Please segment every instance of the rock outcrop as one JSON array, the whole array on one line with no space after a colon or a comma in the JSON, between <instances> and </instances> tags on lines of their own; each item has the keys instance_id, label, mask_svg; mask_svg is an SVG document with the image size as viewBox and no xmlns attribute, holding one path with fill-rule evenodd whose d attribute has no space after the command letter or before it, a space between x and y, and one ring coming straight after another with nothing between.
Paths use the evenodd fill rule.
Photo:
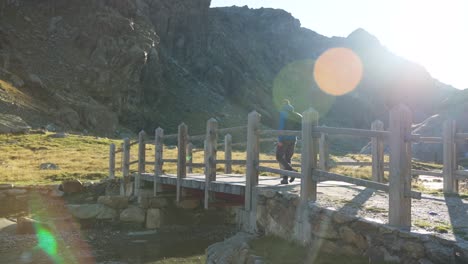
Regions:
<instances>
[{"instance_id":1,"label":"rock outcrop","mask_svg":"<svg viewBox=\"0 0 468 264\"><path fill-rule=\"evenodd\" d=\"M64 2L30 1L2 1L0 10L0 80L13 85L21 96L14 97L14 107L0 95L0 112L19 112L21 117L32 126L44 126L49 123L56 123L60 130L83 130L113 136L120 125L135 130L153 131L158 125L171 132L184 120L195 134L204 130L206 119L214 116L223 126L244 124L247 113L254 109L262 114L262 121L267 125L275 126L278 105L284 97L290 97L299 112L313 105L321 114L321 124L367 128L374 119L386 117L388 109L384 107L403 102L411 106L420 121L434 113L434 105L451 93L451 88L434 81L423 68L393 55L382 46L377 39L362 29L356 30L347 38L328 38L300 26L300 22L285 11L266 8L252 9L245 7L210 8L210 0L124 0L112 1L72 0ZM361 59L364 66L363 78L357 88L350 94L336 98L322 92L311 77L315 61L323 52L332 47L346 47L352 49Z\"/></svg>"}]
</instances>

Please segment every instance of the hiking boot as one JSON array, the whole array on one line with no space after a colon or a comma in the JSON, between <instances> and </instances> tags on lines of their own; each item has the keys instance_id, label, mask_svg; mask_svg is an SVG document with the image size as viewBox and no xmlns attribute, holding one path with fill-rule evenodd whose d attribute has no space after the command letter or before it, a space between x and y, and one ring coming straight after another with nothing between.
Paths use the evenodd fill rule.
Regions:
<instances>
[{"instance_id":1,"label":"hiking boot","mask_svg":"<svg viewBox=\"0 0 468 264\"><path fill-rule=\"evenodd\" d=\"M283 184L288 184L288 178L287 177L283 177L283 178L280 183Z\"/></svg>"}]
</instances>

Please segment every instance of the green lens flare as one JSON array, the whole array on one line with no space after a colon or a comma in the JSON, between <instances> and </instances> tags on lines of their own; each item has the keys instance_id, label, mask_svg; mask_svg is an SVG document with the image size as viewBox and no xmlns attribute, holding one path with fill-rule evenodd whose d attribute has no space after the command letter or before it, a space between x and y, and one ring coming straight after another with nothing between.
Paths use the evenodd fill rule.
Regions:
<instances>
[{"instance_id":1,"label":"green lens flare","mask_svg":"<svg viewBox=\"0 0 468 264\"><path fill-rule=\"evenodd\" d=\"M51 232L43 227L39 224L35 225L36 230L36 234L38 241L38 243L37 248L38 248L44 251L52 260L54 264L59 264L64 263L61 257L57 254L57 250L58 246L57 241L52 232Z\"/></svg>"}]
</instances>

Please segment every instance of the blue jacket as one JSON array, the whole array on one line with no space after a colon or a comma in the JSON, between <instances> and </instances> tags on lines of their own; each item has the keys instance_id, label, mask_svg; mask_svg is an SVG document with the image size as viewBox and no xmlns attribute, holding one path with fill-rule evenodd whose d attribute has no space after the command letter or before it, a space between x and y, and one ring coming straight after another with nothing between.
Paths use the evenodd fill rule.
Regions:
<instances>
[{"instance_id":1,"label":"blue jacket","mask_svg":"<svg viewBox=\"0 0 468 264\"><path fill-rule=\"evenodd\" d=\"M282 110L280 111L279 124L278 130L289 130L292 122L291 117L293 115L300 115L294 112L294 107L288 104L283 106ZM279 136L278 139L279 142L290 141L296 141L296 136Z\"/></svg>"}]
</instances>

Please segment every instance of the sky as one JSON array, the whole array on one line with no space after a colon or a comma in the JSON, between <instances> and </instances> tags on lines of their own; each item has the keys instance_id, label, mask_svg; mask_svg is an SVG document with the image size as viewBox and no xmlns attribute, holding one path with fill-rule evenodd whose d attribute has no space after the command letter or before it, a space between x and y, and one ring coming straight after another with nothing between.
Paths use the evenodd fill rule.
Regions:
<instances>
[{"instance_id":1,"label":"sky","mask_svg":"<svg viewBox=\"0 0 468 264\"><path fill-rule=\"evenodd\" d=\"M236 5L241 6L247 5L251 8L269 7L284 9L300 20L302 26L329 37L334 36L346 37L357 28L362 28L378 38L382 44L395 54L424 66L432 76L442 82L460 89L468 88L468 15L468 1L464 0L211 0L211 7Z\"/></svg>"}]
</instances>

